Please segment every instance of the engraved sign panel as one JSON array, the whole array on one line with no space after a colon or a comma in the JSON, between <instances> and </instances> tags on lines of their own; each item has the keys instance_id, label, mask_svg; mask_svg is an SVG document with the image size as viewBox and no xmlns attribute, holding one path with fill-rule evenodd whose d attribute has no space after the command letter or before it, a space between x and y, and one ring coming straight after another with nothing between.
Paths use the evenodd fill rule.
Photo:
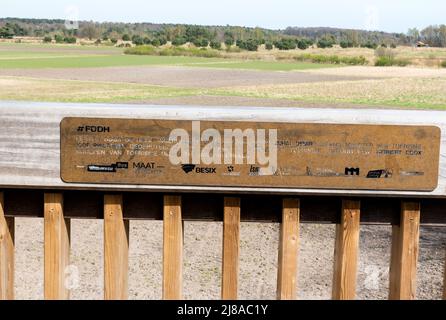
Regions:
<instances>
[{"instance_id":1,"label":"engraved sign panel","mask_svg":"<svg viewBox=\"0 0 446 320\"><path fill-rule=\"evenodd\" d=\"M315 188L338 189L431 191L437 187L439 166L440 128L432 126L361 125L212 121L83 118L64 118L61 123L61 177L64 182L70 183L170 185L283 188Z\"/></svg>"}]
</instances>

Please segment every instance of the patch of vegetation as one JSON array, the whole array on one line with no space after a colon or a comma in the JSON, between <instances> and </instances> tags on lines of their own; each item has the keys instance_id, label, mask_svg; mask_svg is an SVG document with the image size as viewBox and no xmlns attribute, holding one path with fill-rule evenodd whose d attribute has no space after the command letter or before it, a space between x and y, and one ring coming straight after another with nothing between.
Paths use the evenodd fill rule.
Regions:
<instances>
[{"instance_id":1,"label":"patch of vegetation","mask_svg":"<svg viewBox=\"0 0 446 320\"><path fill-rule=\"evenodd\" d=\"M260 44L260 43L258 40L254 39L249 39L245 41L243 40L237 40L235 45L241 49L249 51L257 51Z\"/></svg>"},{"instance_id":2,"label":"patch of vegetation","mask_svg":"<svg viewBox=\"0 0 446 320\"><path fill-rule=\"evenodd\" d=\"M138 55L161 56L176 56L195 57L212 58L216 58L221 57L221 53L217 50L213 49L201 48L191 48L175 47L175 46L167 48L157 48L148 44L143 46L138 46L126 49L123 53L130 55Z\"/></svg>"},{"instance_id":3,"label":"patch of vegetation","mask_svg":"<svg viewBox=\"0 0 446 320\"><path fill-rule=\"evenodd\" d=\"M446 68L446 60L445 60L443 61L442 61L440 65L441 65L442 68Z\"/></svg>"},{"instance_id":4,"label":"patch of vegetation","mask_svg":"<svg viewBox=\"0 0 446 320\"><path fill-rule=\"evenodd\" d=\"M342 65L340 64L349 65L366 65L370 63L364 56L350 57L346 56L330 55L303 54L302 54L294 57L295 61L308 62L322 64L329 64Z\"/></svg>"},{"instance_id":5,"label":"patch of vegetation","mask_svg":"<svg viewBox=\"0 0 446 320\"><path fill-rule=\"evenodd\" d=\"M402 67L406 66L410 63L408 60L404 59L400 59L396 58L396 54L394 50L383 47L381 47L375 50L375 56L377 57L375 62L375 66L385 67L390 66L398 66Z\"/></svg>"}]
</instances>

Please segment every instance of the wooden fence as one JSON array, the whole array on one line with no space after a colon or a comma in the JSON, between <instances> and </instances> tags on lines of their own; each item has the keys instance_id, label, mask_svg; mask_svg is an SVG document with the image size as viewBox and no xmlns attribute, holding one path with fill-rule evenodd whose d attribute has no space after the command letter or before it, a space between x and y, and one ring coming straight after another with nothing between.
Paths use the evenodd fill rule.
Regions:
<instances>
[{"instance_id":1,"label":"wooden fence","mask_svg":"<svg viewBox=\"0 0 446 320\"><path fill-rule=\"evenodd\" d=\"M277 299L296 299L297 258L299 250L299 223L333 223L337 225L335 245L332 293L333 299L355 299L360 224L392 224L389 299L415 299L420 225L446 226L446 116L440 112L387 111L383 110L328 110L280 109L273 112L261 108L229 110L207 108L98 106L2 103L0 110L0 299L14 299L14 217L44 217L44 295L46 299L69 299L69 292L64 285L65 269L70 264L70 219L104 219L104 299L127 299L128 293L129 219L163 220L163 299L182 299L183 225L184 220L223 221L223 241L221 299L238 299L238 285L240 224L244 221L267 221L281 223L279 242ZM64 116L85 116L153 118L170 119L180 117L191 119L259 119L263 121L302 121L306 122L436 124L442 129L439 178L438 186L433 192L392 191L330 190L210 187L64 184L60 179L59 156L59 123Z\"/></svg>"}]
</instances>

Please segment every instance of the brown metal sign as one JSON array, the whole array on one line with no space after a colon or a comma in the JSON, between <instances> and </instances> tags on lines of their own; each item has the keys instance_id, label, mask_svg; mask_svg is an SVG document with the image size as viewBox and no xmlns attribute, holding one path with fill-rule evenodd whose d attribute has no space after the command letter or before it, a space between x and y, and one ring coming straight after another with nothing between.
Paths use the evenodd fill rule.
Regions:
<instances>
[{"instance_id":1,"label":"brown metal sign","mask_svg":"<svg viewBox=\"0 0 446 320\"><path fill-rule=\"evenodd\" d=\"M76 183L170 185L283 188L306 188L431 191L437 187L439 166L440 128L431 126L360 125L207 121L85 118L65 118L61 123L61 177L64 182Z\"/></svg>"}]
</instances>

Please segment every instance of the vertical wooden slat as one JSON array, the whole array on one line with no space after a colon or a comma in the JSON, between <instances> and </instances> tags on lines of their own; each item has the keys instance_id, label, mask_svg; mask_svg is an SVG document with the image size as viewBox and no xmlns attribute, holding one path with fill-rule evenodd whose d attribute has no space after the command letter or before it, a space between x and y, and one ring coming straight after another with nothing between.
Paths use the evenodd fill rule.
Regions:
<instances>
[{"instance_id":1,"label":"vertical wooden slat","mask_svg":"<svg viewBox=\"0 0 446 320\"><path fill-rule=\"evenodd\" d=\"M128 221L123 219L123 204L122 195L105 195L104 198L104 298L107 300L126 300L128 297L128 265L129 231L129 225Z\"/></svg>"},{"instance_id":2,"label":"vertical wooden slat","mask_svg":"<svg viewBox=\"0 0 446 320\"><path fill-rule=\"evenodd\" d=\"M402 202L401 207L400 226L393 226L391 261L390 272L389 299L396 300L408 300L415 299L416 293L416 279L419 239L420 213L420 202Z\"/></svg>"},{"instance_id":3,"label":"vertical wooden slat","mask_svg":"<svg viewBox=\"0 0 446 320\"><path fill-rule=\"evenodd\" d=\"M165 195L164 200L163 229L163 299L172 300L182 299L182 267L183 261L182 257L183 251L183 232L181 206L181 196L173 196Z\"/></svg>"},{"instance_id":4,"label":"vertical wooden slat","mask_svg":"<svg viewBox=\"0 0 446 320\"><path fill-rule=\"evenodd\" d=\"M332 298L336 300L350 300L355 299L356 292L357 265L359 246L360 218L360 201L344 200L343 199L342 204L341 223L336 226L336 237L334 257L334 268L332 294Z\"/></svg>"},{"instance_id":5,"label":"vertical wooden slat","mask_svg":"<svg viewBox=\"0 0 446 320\"><path fill-rule=\"evenodd\" d=\"M64 218L63 209L63 195L60 193L45 193L44 198L44 297L48 300L60 300L69 299L69 291L65 285L65 268L69 265L70 255L70 220Z\"/></svg>"},{"instance_id":6,"label":"vertical wooden slat","mask_svg":"<svg viewBox=\"0 0 446 320\"><path fill-rule=\"evenodd\" d=\"M296 299L297 281L297 264L299 240L299 230L300 204L298 199L283 199L282 208L282 219L279 242L278 267L277 292L277 299L284 300L292 300Z\"/></svg>"},{"instance_id":7,"label":"vertical wooden slat","mask_svg":"<svg viewBox=\"0 0 446 320\"><path fill-rule=\"evenodd\" d=\"M14 218L7 218L4 214L4 197L2 192L0 192L0 300L14 300Z\"/></svg>"},{"instance_id":8,"label":"vertical wooden slat","mask_svg":"<svg viewBox=\"0 0 446 320\"><path fill-rule=\"evenodd\" d=\"M240 224L240 198L224 198L224 210L223 233L223 244L222 267L222 290L221 295L223 300L236 300L238 296L238 283L239 261Z\"/></svg>"},{"instance_id":9,"label":"vertical wooden slat","mask_svg":"<svg viewBox=\"0 0 446 320\"><path fill-rule=\"evenodd\" d=\"M446 258L445 260L444 276L443 289L443 300L446 300Z\"/></svg>"}]
</instances>

